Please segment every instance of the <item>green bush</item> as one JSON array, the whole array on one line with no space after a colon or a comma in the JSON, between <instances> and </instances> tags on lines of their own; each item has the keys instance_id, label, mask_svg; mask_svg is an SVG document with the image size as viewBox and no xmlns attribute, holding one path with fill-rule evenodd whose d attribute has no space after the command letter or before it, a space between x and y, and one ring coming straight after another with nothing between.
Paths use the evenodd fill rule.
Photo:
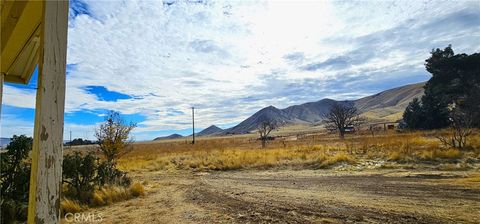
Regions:
<instances>
[{"instance_id":1,"label":"green bush","mask_svg":"<svg viewBox=\"0 0 480 224\"><path fill-rule=\"evenodd\" d=\"M114 164L111 163L107 161L103 161L105 162L100 163L98 167L97 176L98 183L100 186L107 185L115 185L126 186L130 186L131 182L131 180L127 175L127 173L117 169Z\"/></svg>"},{"instance_id":2,"label":"green bush","mask_svg":"<svg viewBox=\"0 0 480 224\"><path fill-rule=\"evenodd\" d=\"M29 185L31 169L31 163L29 160L29 154L32 149L33 139L24 135L18 136L14 135L11 140L10 144L6 147L6 152L0 153L0 189L1 223L12 223L25 221L27 219L28 201ZM127 187L131 185L131 180L127 175L127 173L117 169L115 165L115 159L111 162L106 161L102 162L93 154L89 153L83 156L78 151L73 154L64 156L62 168L63 183L67 184L64 193L66 197L89 204L94 190L105 185L118 185Z\"/></svg>"},{"instance_id":3,"label":"green bush","mask_svg":"<svg viewBox=\"0 0 480 224\"><path fill-rule=\"evenodd\" d=\"M63 182L67 184L67 190L66 195L84 202L88 201L93 190L94 190L95 184L96 179L97 159L94 155L90 153L82 157L79 152L76 152L72 155L68 155L64 156L63 165Z\"/></svg>"},{"instance_id":4,"label":"green bush","mask_svg":"<svg viewBox=\"0 0 480 224\"><path fill-rule=\"evenodd\" d=\"M67 188L65 194L65 196L71 199L77 200L83 203L90 203L93 191L97 188L108 185L130 186L132 180L127 175L127 173L119 170L113 165L107 161L99 162L99 159L91 153L89 153L83 156L78 151L73 154L64 156L63 167L63 182L66 183Z\"/></svg>"},{"instance_id":5,"label":"green bush","mask_svg":"<svg viewBox=\"0 0 480 224\"><path fill-rule=\"evenodd\" d=\"M29 153L32 149L33 139L24 135L18 136L14 135L11 142L6 148L7 151L1 154L0 159L0 179L1 201L0 199L2 223L12 223L16 221L25 221L27 217L28 197L30 173L30 164L27 160Z\"/></svg>"}]
</instances>

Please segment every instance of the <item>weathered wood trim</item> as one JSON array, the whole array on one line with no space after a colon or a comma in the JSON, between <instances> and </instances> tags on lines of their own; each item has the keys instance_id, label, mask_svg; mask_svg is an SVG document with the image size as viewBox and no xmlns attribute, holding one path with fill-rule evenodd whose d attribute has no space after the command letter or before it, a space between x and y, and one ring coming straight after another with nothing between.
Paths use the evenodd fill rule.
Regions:
<instances>
[{"instance_id":1,"label":"weathered wood trim","mask_svg":"<svg viewBox=\"0 0 480 224\"><path fill-rule=\"evenodd\" d=\"M32 158L32 169L30 181L29 203L28 214L28 223L60 223L60 196L62 172L64 108L65 101L66 59L68 16L68 1L44 1L43 18L41 33L40 58L39 64L38 85L36 100L34 135Z\"/></svg>"}]
</instances>

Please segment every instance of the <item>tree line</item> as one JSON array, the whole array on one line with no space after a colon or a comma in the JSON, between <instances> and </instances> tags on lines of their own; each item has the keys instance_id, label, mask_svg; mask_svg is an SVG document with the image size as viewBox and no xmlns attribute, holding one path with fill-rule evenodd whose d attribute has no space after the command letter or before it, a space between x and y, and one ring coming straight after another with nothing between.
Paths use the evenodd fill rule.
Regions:
<instances>
[{"instance_id":1,"label":"tree line","mask_svg":"<svg viewBox=\"0 0 480 224\"><path fill-rule=\"evenodd\" d=\"M431 51L431 56L425 61L426 70L433 75L427 82L424 87L424 94L421 99L415 98L407 107L403 115L403 119L407 128L417 130L426 130L450 127L456 120L463 122L470 127L480 127L480 53L475 53L470 55L464 54L455 54L451 46L449 46L442 50L437 48Z\"/></svg>"},{"instance_id":2,"label":"tree line","mask_svg":"<svg viewBox=\"0 0 480 224\"><path fill-rule=\"evenodd\" d=\"M427 130L445 128L449 128L452 132L450 136L437 136L441 142L448 146L459 148L464 148L466 145L466 139L472 132L472 128L480 128L480 53L475 53L470 55L464 54L455 54L450 44L446 49L435 49L431 51L431 55L425 62L426 69L432 76L427 82L424 87L424 94L420 99L416 98L412 100L404 111L403 118L406 128L413 130Z\"/></svg>"}]
</instances>

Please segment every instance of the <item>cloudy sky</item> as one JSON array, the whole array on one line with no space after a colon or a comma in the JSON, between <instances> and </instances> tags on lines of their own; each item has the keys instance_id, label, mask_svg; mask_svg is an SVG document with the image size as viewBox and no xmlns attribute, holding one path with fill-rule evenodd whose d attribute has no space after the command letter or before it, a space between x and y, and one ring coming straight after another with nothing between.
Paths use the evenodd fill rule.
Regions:
<instances>
[{"instance_id":1,"label":"cloudy sky","mask_svg":"<svg viewBox=\"0 0 480 224\"><path fill-rule=\"evenodd\" d=\"M190 134L190 107L195 106L197 126L201 129L213 124L224 128L233 126L260 109L270 105L280 108L324 98L341 99L355 99L397 86L428 80L430 76L424 69L424 62L432 48L443 48L451 43L455 52L469 54L480 51L480 3L476 1L285 1L123 1L71 0L69 13L65 130L66 138L71 130L74 138L79 137L92 139L95 125L102 121L106 110L117 110L128 120L139 123L134 135L137 140L146 140L173 133ZM14 134L32 135L37 70L28 86L5 84L1 118L1 137L9 137Z\"/></svg>"}]
</instances>

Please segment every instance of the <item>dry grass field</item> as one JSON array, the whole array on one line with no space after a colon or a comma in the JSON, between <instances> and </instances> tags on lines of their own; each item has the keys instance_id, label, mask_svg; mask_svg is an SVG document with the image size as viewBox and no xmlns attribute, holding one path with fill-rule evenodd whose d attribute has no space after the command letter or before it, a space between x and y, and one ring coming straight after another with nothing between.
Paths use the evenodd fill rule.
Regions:
<instances>
[{"instance_id":1,"label":"dry grass field","mask_svg":"<svg viewBox=\"0 0 480 224\"><path fill-rule=\"evenodd\" d=\"M131 152L119 160L119 168L128 171L133 179L144 186L145 192L137 198L88 209L84 211L102 215L102 221L108 223L402 223L480 223L480 136L477 131L469 140L470 147L462 151L444 147L433 132L392 133L376 133L374 137L368 133L349 135L342 141L336 135L325 133L296 134L285 137L278 137L269 143L265 150L253 135L234 136L213 138L201 138L193 145L186 139L135 143ZM281 132L276 135L287 136Z\"/></svg>"},{"instance_id":2,"label":"dry grass field","mask_svg":"<svg viewBox=\"0 0 480 224\"><path fill-rule=\"evenodd\" d=\"M480 137L478 133L470 137L470 148L461 152L460 150L443 147L436 137L436 133L430 132L397 133L393 131L372 136L366 133L358 135L352 135L343 140L332 134L306 134L278 137L269 143L266 149L262 149L254 135L237 136L226 138L209 138L198 140L193 146L188 140L176 140L142 143L136 143L131 153L118 161L121 169L131 171L189 170L197 171L220 170L265 169L272 168L303 169L340 168L344 169L359 170L374 168L404 168L427 167L442 170L461 170L478 168L480 151Z\"/></svg>"}]
</instances>

